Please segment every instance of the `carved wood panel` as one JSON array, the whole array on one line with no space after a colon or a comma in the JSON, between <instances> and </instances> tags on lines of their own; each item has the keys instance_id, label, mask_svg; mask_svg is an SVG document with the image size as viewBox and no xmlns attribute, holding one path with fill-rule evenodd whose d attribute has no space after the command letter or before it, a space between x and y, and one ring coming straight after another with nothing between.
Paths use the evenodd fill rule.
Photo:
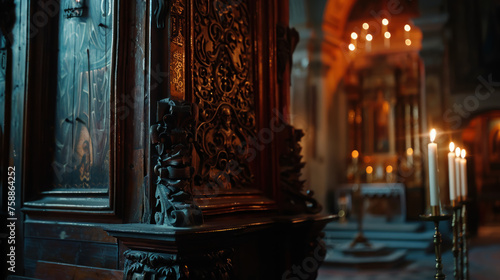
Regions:
<instances>
[{"instance_id":1,"label":"carved wood panel","mask_svg":"<svg viewBox=\"0 0 500 280\"><path fill-rule=\"evenodd\" d=\"M255 139L256 129L254 102L252 48L253 44L251 19L248 8L248 2L244 0L193 0L193 30L194 34L193 65L193 82L194 102L197 106L198 121L195 134L196 151L199 157L199 163L195 180L196 185L207 184L220 188L227 189L250 186L253 180L253 175L249 167L249 150L251 146L251 139Z\"/></svg>"},{"instance_id":2,"label":"carved wood panel","mask_svg":"<svg viewBox=\"0 0 500 280\"><path fill-rule=\"evenodd\" d=\"M106 188L109 183L109 148L110 118L110 73L112 57L112 34L113 22L112 18L113 4L111 0L88 0L86 4L82 17L68 17L66 13L59 13L59 38L57 47L58 51L57 88L55 101L54 132L54 147L50 149L53 156L51 166L52 188ZM74 1L61 1L61 8L68 9Z\"/></svg>"}]
</instances>

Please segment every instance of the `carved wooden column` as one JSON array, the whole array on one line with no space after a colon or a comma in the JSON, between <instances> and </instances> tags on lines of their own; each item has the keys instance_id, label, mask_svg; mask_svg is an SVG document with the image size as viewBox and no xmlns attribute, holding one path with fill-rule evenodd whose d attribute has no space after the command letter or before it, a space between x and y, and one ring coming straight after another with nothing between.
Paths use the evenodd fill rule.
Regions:
<instances>
[{"instance_id":1,"label":"carved wooden column","mask_svg":"<svg viewBox=\"0 0 500 280\"><path fill-rule=\"evenodd\" d=\"M194 138L193 134L194 120L192 113L192 106L183 102L179 102L170 99L166 99L158 102L158 114L163 117L154 125L151 128L150 135L152 144L155 146L158 160L154 168L157 179L155 194L157 212L154 213L156 224L161 225L181 226L182 227L202 224L202 215L201 211L193 202L193 197L191 193L193 168L191 165L191 158L193 151L193 142Z\"/></svg>"}]
</instances>

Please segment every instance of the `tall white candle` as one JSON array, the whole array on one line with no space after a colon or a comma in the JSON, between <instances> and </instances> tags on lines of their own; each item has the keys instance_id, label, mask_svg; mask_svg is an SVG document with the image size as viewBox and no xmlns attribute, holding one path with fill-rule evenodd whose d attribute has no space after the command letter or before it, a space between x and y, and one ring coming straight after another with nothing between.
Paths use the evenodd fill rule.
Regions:
<instances>
[{"instance_id":1,"label":"tall white candle","mask_svg":"<svg viewBox=\"0 0 500 280\"><path fill-rule=\"evenodd\" d=\"M367 52L371 52L371 42L373 38L373 36L371 34L367 34L365 38L366 38L365 43L365 51Z\"/></svg>"},{"instance_id":2,"label":"tall white candle","mask_svg":"<svg viewBox=\"0 0 500 280\"><path fill-rule=\"evenodd\" d=\"M461 158L462 156L461 163L461 189L462 199L465 200L467 199L468 190L467 179L467 160L465 159L466 153L465 149L462 149L461 152Z\"/></svg>"},{"instance_id":3,"label":"tall white candle","mask_svg":"<svg viewBox=\"0 0 500 280\"><path fill-rule=\"evenodd\" d=\"M461 201L461 185L460 164L461 160L460 158L461 150L458 146L455 150L456 157L455 158L455 189L457 200Z\"/></svg>"},{"instance_id":4,"label":"tall white candle","mask_svg":"<svg viewBox=\"0 0 500 280\"><path fill-rule=\"evenodd\" d=\"M352 159L352 163L353 165L357 165L358 163L359 152L357 150L353 150L351 154Z\"/></svg>"},{"instance_id":5,"label":"tall white candle","mask_svg":"<svg viewBox=\"0 0 500 280\"><path fill-rule=\"evenodd\" d=\"M391 33L387 31L384 34L384 47L388 48L390 47L390 43Z\"/></svg>"},{"instance_id":6,"label":"tall white candle","mask_svg":"<svg viewBox=\"0 0 500 280\"><path fill-rule=\"evenodd\" d=\"M351 35L351 42L354 46L355 48L359 47L357 46L357 42L358 34L356 32L352 32Z\"/></svg>"},{"instance_id":7,"label":"tall white candle","mask_svg":"<svg viewBox=\"0 0 500 280\"><path fill-rule=\"evenodd\" d=\"M455 172L455 147L453 142L450 142L449 146L450 150L448 154L448 161L449 181L449 187L450 201L454 201L456 199Z\"/></svg>"},{"instance_id":8,"label":"tall white candle","mask_svg":"<svg viewBox=\"0 0 500 280\"><path fill-rule=\"evenodd\" d=\"M367 166L366 169L366 177L367 183L372 183L373 179L373 167L371 166Z\"/></svg>"},{"instance_id":9,"label":"tall white candle","mask_svg":"<svg viewBox=\"0 0 500 280\"><path fill-rule=\"evenodd\" d=\"M436 136L436 130L432 129L430 133L430 137L431 143L428 144L428 161L429 177L430 203L431 207L439 205L438 200L439 202L438 194L437 167L437 144L433 142Z\"/></svg>"}]
</instances>

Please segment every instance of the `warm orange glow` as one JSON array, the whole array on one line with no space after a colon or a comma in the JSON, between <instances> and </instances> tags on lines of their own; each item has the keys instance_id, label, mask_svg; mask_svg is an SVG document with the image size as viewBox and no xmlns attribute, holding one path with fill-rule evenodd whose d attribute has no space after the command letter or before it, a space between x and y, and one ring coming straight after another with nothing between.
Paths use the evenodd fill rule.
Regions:
<instances>
[{"instance_id":1,"label":"warm orange glow","mask_svg":"<svg viewBox=\"0 0 500 280\"><path fill-rule=\"evenodd\" d=\"M386 26L390 23L389 22L388 19L384 18L383 20L382 18L382 24Z\"/></svg>"},{"instance_id":2,"label":"warm orange glow","mask_svg":"<svg viewBox=\"0 0 500 280\"><path fill-rule=\"evenodd\" d=\"M408 32L412 29L411 28L409 24L407 24L404 26L404 30Z\"/></svg>"},{"instance_id":3,"label":"warm orange glow","mask_svg":"<svg viewBox=\"0 0 500 280\"><path fill-rule=\"evenodd\" d=\"M464 158L465 158L466 154L466 150L464 149L462 149L461 152L461 157Z\"/></svg>"},{"instance_id":4,"label":"warm orange glow","mask_svg":"<svg viewBox=\"0 0 500 280\"><path fill-rule=\"evenodd\" d=\"M412 42L411 41L410 39L406 39L405 42L406 45L409 46L410 46Z\"/></svg>"},{"instance_id":5,"label":"warm orange glow","mask_svg":"<svg viewBox=\"0 0 500 280\"><path fill-rule=\"evenodd\" d=\"M373 37L371 34L367 34L366 36L366 40L368 41L372 41Z\"/></svg>"},{"instance_id":6,"label":"warm orange glow","mask_svg":"<svg viewBox=\"0 0 500 280\"><path fill-rule=\"evenodd\" d=\"M351 45L350 43L348 47L350 51L354 51L355 49L354 43L353 45L351 42Z\"/></svg>"},{"instance_id":7,"label":"warm orange glow","mask_svg":"<svg viewBox=\"0 0 500 280\"><path fill-rule=\"evenodd\" d=\"M360 153L356 150L353 150L351 154L352 158L358 158L359 154Z\"/></svg>"},{"instance_id":8,"label":"warm orange glow","mask_svg":"<svg viewBox=\"0 0 500 280\"><path fill-rule=\"evenodd\" d=\"M388 39L392 36L391 35L390 32L386 31L384 34L384 37Z\"/></svg>"},{"instance_id":9,"label":"warm orange glow","mask_svg":"<svg viewBox=\"0 0 500 280\"><path fill-rule=\"evenodd\" d=\"M365 30L368 30L369 28L369 24L365 22L365 23L362 24L362 28Z\"/></svg>"},{"instance_id":10,"label":"warm orange glow","mask_svg":"<svg viewBox=\"0 0 500 280\"><path fill-rule=\"evenodd\" d=\"M410 148L408 148L406 152L408 156L414 155L413 154L413 150L410 146Z\"/></svg>"},{"instance_id":11,"label":"warm orange glow","mask_svg":"<svg viewBox=\"0 0 500 280\"><path fill-rule=\"evenodd\" d=\"M366 173L368 174L372 174L373 170L373 167L371 166L367 166L366 169Z\"/></svg>"},{"instance_id":12,"label":"warm orange glow","mask_svg":"<svg viewBox=\"0 0 500 280\"><path fill-rule=\"evenodd\" d=\"M351 34L351 38L354 40L355 40L359 37L358 36L356 32L352 32Z\"/></svg>"},{"instance_id":13,"label":"warm orange glow","mask_svg":"<svg viewBox=\"0 0 500 280\"><path fill-rule=\"evenodd\" d=\"M394 168L390 165L389 164L386 168L386 172L388 173L392 173L393 169Z\"/></svg>"},{"instance_id":14,"label":"warm orange glow","mask_svg":"<svg viewBox=\"0 0 500 280\"><path fill-rule=\"evenodd\" d=\"M431 142L434 142L437 133L435 129L431 129L430 134L430 138Z\"/></svg>"},{"instance_id":15,"label":"warm orange glow","mask_svg":"<svg viewBox=\"0 0 500 280\"><path fill-rule=\"evenodd\" d=\"M453 152L455 150L455 146L453 142L450 142L449 146L450 152Z\"/></svg>"},{"instance_id":16,"label":"warm orange glow","mask_svg":"<svg viewBox=\"0 0 500 280\"><path fill-rule=\"evenodd\" d=\"M456 157L460 157L461 151L461 150L458 146L455 150Z\"/></svg>"}]
</instances>

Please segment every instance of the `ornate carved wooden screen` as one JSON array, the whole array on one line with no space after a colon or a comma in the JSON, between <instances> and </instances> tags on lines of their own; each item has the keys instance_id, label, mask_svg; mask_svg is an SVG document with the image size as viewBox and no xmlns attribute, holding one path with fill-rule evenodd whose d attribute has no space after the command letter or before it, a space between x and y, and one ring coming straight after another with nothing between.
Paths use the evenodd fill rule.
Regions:
<instances>
[{"instance_id":1,"label":"ornate carved wooden screen","mask_svg":"<svg viewBox=\"0 0 500 280\"><path fill-rule=\"evenodd\" d=\"M27 148L29 152L26 159L28 169L27 186L31 191L24 206L31 208L66 208L107 211L112 208L110 172L112 169L114 129L112 110L115 98L112 91L115 48L115 3L110 0L90 0L84 1L64 0L42 5L43 11L53 11L45 29L39 29L38 32L47 32L42 36L33 36L32 45L33 68L37 71L44 71L46 79L32 76L28 105L27 123L29 128L27 135L34 137L27 140ZM40 146L33 145L32 138L39 140ZM43 37L50 40L39 41Z\"/></svg>"},{"instance_id":2,"label":"ornate carved wooden screen","mask_svg":"<svg viewBox=\"0 0 500 280\"><path fill-rule=\"evenodd\" d=\"M211 184L220 189L229 189L247 187L251 186L253 181L253 174L249 166L249 161L254 160L256 154L251 154L251 140L256 138L255 110L254 106L255 98L253 84L253 41L251 19L247 1L210 1L196 0L193 5L194 37L193 86L194 102L197 106L198 122L196 126L196 148L199 158L197 173L197 184Z\"/></svg>"}]
</instances>

